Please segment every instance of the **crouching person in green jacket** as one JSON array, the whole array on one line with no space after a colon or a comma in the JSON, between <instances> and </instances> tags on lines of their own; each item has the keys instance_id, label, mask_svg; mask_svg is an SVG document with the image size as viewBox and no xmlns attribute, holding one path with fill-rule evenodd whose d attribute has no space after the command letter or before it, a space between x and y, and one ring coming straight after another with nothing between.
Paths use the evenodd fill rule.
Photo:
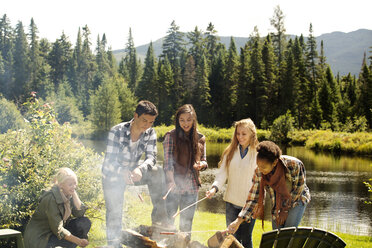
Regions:
<instances>
[{"instance_id":1,"label":"crouching person in green jacket","mask_svg":"<svg viewBox=\"0 0 372 248\"><path fill-rule=\"evenodd\" d=\"M77 186L78 182L76 174L70 168L61 168L58 171L54 180L54 184L50 189L43 191L39 201L39 204L26 228L24 235L25 248L52 248L56 247L73 248L77 246L84 247L88 245L87 235L91 226L91 222L87 217L83 217L86 209L80 200L75 190ZM72 215L77 218L71 218Z\"/></svg>"}]
</instances>

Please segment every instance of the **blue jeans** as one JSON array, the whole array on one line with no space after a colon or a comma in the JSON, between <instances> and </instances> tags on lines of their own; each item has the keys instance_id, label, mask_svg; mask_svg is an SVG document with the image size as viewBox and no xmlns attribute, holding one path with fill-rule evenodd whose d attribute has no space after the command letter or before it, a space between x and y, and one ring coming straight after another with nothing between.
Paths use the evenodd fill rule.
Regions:
<instances>
[{"instance_id":1,"label":"blue jeans","mask_svg":"<svg viewBox=\"0 0 372 248\"><path fill-rule=\"evenodd\" d=\"M283 226L282 224L279 228L290 227L298 227L304 214L305 209L307 204L305 204L302 202L301 202L295 207L290 209L288 213L288 216ZM278 229L277 225L275 220L272 220L272 229Z\"/></svg>"},{"instance_id":2,"label":"blue jeans","mask_svg":"<svg viewBox=\"0 0 372 248\"><path fill-rule=\"evenodd\" d=\"M253 247L252 238L252 233L255 223L256 219L252 219L251 222L247 223L248 222L243 222L235 233L234 236L245 248L251 248ZM237 206L228 202L226 202L226 227L238 217L238 215L242 209L242 207Z\"/></svg>"},{"instance_id":3,"label":"blue jeans","mask_svg":"<svg viewBox=\"0 0 372 248\"><path fill-rule=\"evenodd\" d=\"M121 244L122 221L122 217L124 201L124 194L126 187L126 185L123 179L112 183L109 179L103 179L103 190L106 208L106 231L108 244L115 247L121 247L120 242ZM151 215L152 223L161 222L167 219L167 215L164 201L162 197L164 193L164 186L165 178L163 169L158 166L144 174L140 182L136 182L135 185L142 185L147 184L153 207ZM138 205L139 209L142 205Z\"/></svg>"},{"instance_id":4,"label":"blue jeans","mask_svg":"<svg viewBox=\"0 0 372 248\"><path fill-rule=\"evenodd\" d=\"M197 201L198 195L197 193L193 194L179 194L171 192L168 196L166 200L166 207L168 215L169 224L174 225L174 220L173 215L177 212L178 208L181 210L186 207ZM192 224L197 205L195 205L180 213L179 229L181 232L185 232L188 238L192 238L191 237Z\"/></svg>"}]
</instances>

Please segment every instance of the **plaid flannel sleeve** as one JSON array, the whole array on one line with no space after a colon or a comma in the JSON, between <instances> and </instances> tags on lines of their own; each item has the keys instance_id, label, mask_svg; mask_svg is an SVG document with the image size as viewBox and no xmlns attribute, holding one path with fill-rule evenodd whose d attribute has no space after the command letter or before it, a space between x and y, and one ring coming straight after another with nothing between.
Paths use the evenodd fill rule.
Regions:
<instances>
[{"instance_id":1,"label":"plaid flannel sleeve","mask_svg":"<svg viewBox=\"0 0 372 248\"><path fill-rule=\"evenodd\" d=\"M170 183L174 181L174 175L173 156L173 151L174 147L173 140L170 136L170 134L166 134L165 138L163 142L164 154L164 162L163 167L165 174L167 183Z\"/></svg>"},{"instance_id":2,"label":"plaid flannel sleeve","mask_svg":"<svg viewBox=\"0 0 372 248\"><path fill-rule=\"evenodd\" d=\"M296 202L301 199L301 196L304 189L305 183L305 178L306 174L304 164L299 160L291 160L293 161L289 161L289 166L287 167L291 168L292 186L292 193L291 191L292 197L292 202Z\"/></svg>"},{"instance_id":3,"label":"plaid flannel sleeve","mask_svg":"<svg viewBox=\"0 0 372 248\"><path fill-rule=\"evenodd\" d=\"M252 180L253 183L248 195L247 200L245 205L239 214L238 217L242 218L247 221L249 222L252 218L258 202L260 185L261 178L261 174L258 170L258 168L256 168L255 173Z\"/></svg>"},{"instance_id":4,"label":"plaid flannel sleeve","mask_svg":"<svg viewBox=\"0 0 372 248\"><path fill-rule=\"evenodd\" d=\"M151 129L149 140L147 142L145 154L145 159L144 161L139 167L142 173L145 173L155 167L156 163L157 153L157 149L156 142L157 138L156 133L154 129Z\"/></svg>"},{"instance_id":5,"label":"plaid flannel sleeve","mask_svg":"<svg viewBox=\"0 0 372 248\"><path fill-rule=\"evenodd\" d=\"M107 142L107 146L104 161L102 167L102 172L104 176L118 176L123 169L124 169L122 165L117 161L119 160L120 144L119 139L120 137L118 129L112 128L109 133L108 135Z\"/></svg>"}]
</instances>

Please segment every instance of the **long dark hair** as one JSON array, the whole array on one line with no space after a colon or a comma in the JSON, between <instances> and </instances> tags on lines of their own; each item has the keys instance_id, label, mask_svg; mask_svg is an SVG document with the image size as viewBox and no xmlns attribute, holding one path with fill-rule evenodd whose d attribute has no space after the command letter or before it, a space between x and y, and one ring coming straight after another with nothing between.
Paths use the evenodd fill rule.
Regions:
<instances>
[{"instance_id":1,"label":"long dark hair","mask_svg":"<svg viewBox=\"0 0 372 248\"><path fill-rule=\"evenodd\" d=\"M182 151L179 150L179 146L177 146L180 142L187 142L189 143L191 147L193 152L192 154L193 162L197 162L194 159L200 157L200 150L198 144L199 136L197 130L197 116L195 111L192 105L190 104L185 104L178 109L175 116L176 144L176 155L177 157ZM190 113L193 119L193 123L189 133L187 135L181 127L179 123L179 119L181 114L185 114L183 113Z\"/></svg>"}]
</instances>

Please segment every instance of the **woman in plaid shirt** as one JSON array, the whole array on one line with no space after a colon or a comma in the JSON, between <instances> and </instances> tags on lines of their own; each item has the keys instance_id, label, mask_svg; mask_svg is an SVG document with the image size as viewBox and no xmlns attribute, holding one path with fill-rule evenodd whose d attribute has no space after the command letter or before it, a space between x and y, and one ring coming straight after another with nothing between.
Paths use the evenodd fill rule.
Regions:
<instances>
[{"instance_id":1,"label":"woman in plaid shirt","mask_svg":"<svg viewBox=\"0 0 372 248\"><path fill-rule=\"evenodd\" d=\"M206 154L205 137L197 131L197 118L193 105L187 104L180 107L176 112L175 125L176 128L166 134L163 144L164 150L164 169L167 187L170 192L166 199L166 205L170 224L174 225L174 219L172 216L176 213L178 208L182 209L191 204L197 201L199 187L201 186L199 171L207 169ZM192 222L196 208L196 204L194 206L180 213L180 231L188 233L188 238L191 238Z\"/></svg>"},{"instance_id":2,"label":"woman in plaid shirt","mask_svg":"<svg viewBox=\"0 0 372 248\"><path fill-rule=\"evenodd\" d=\"M264 219L264 202L265 191L269 193L273 207L271 212L272 216L272 228L276 229L284 227L297 227L300 223L306 207L310 200L310 193L306 183L306 174L304 165L299 159L289 156L281 155L281 150L276 144L270 141L262 141L257 148L257 167L253 180L253 185L250 190L245 206L239 214L237 219L228 226L229 233L235 233L239 226L244 220L249 222L253 218Z\"/></svg>"}]
</instances>

